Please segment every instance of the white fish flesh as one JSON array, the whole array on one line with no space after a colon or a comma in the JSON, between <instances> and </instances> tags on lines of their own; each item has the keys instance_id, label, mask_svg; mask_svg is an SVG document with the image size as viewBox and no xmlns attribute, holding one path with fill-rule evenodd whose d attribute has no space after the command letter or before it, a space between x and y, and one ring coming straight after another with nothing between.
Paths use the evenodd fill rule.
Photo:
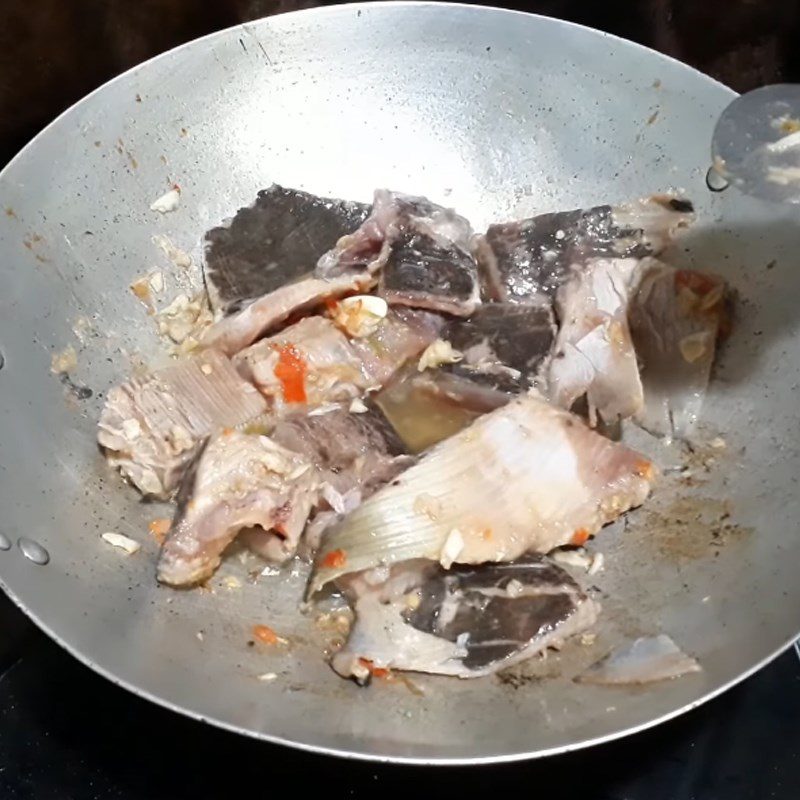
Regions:
<instances>
[{"instance_id":1,"label":"white fish flesh","mask_svg":"<svg viewBox=\"0 0 800 800\"><path fill-rule=\"evenodd\" d=\"M214 350L208 350L167 367L129 381L110 390L98 424L98 440L111 464L117 467L143 494L161 498L168 498L179 484L186 468L196 455L204 440L215 430L243 425L266 412L267 403L255 388L240 377L227 357Z\"/></svg>"},{"instance_id":2,"label":"white fish flesh","mask_svg":"<svg viewBox=\"0 0 800 800\"><path fill-rule=\"evenodd\" d=\"M330 532L319 555L311 586L312 593L343 574L419 558L437 561L447 567L455 563L477 564L493 561L512 561L527 552L545 552L564 544L582 544L592 534L630 508L641 504L648 494L656 469L641 455L592 431L577 417L530 394L476 420L471 426L434 447L406 472L372 496Z\"/></svg>"},{"instance_id":3,"label":"white fish flesh","mask_svg":"<svg viewBox=\"0 0 800 800\"><path fill-rule=\"evenodd\" d=\"M697 661L684 653L669 636L663 634L653 637L638 638L631 644L622 646L594 665L577 678L578 682L614 685L636 685L677 678L690 673L701 672L701 667Z\"/></svg>"},{"instance_id":4,"label":"white fish flesh","mask_svg":"<svg viewBox=\"0 0 800 800\"><path fill-rule=\"evenodd\" d=\"M263 336L284 324L291 316L312 310L330 300L366 291L374 284L369 274L351 274L328 280L309 278L285 285L256 300L241 310L216 322L205 331L200 343L202 347L213 347L229 355L234 355Z\"/></svg>"},{"instance_id":5,"label":"white fish flesh","mask_svg":"<svg viewBox=\"0 0 800 800\"><path fill-rule=\"evenodd\" d=\"M159 568L160 580L175 585L188 585L208 577L217 567L222 549L237 536L249 549L269 561L283 561L295 552L303 533L305 550L313 552L324 529L357 506L360 501L408 466L409 460L387 424L376 411L356 415L340 410L323 417L305 416L279 422L269 436L228 432L213 438L198 460L195 471L188 479L172 532L164 546ZM317 514L305 525L314 510Z\"/></svg>"},{"instance_id":6,"label":"white fish flesh","mask_svg":"<svg viewBox=\"0 0 800 800\"><path fill-rule=\"evenodd\" d=\"M685 437L691 434L700 413L707 388L719 338L728 332L730 309L730 296L724 281L717 276L688 270L676 270L654 259L647 259L641 266L642 275L631 303L629 316L632 338L642 367L641 372L644 389L644 406L638 415L638 421L648 430L657 435Z\"/></svg>"},{"instance_id":7,"label":"white fish flesh","mask_svg":"<svg viewBox=\"0 0 800 800\"><path fill-rule=\"evenodd\" d=\"M644 406L643 392L635 350L628 322L629 299L636 279L639 262L635 259L594 259L577 267L556 294L556 306L561 323L549 369L548 394L554 402L568 409L584 394L588 402L590 422L594 425L598 413L606 424L638 415Z\"/></svg>"},{"instance_id":8,"label":"white fish flesh","mask_svg":"<svg viewBox=\"0 0 800 800\"><path fill-rule=\"evenodd\" d=\"M224 550L243 529L256 527L269 535L259 553L272 561L281 562L293 554L317 496L318 477L313 465L301 456L280 446L265 436L226 431L212 437L200 456L191 480L191 499L183 505L162 547L157 569L158 581L175 586L192 585L209 577L219 565Z\"/></svg>"},{"instance_id":9,"label":"white fish flesh","mask_svg":"<svg viewBox=\"0 0 800 800\"><path fill-rule=\"evenodd\" d=\"M398 568L384 585L370 586L366 576L351 582L348 593L355 611L355 620L345 646L332 657L332 666L341 675L365 683L374 668L424 672L470 678L491 674L536 655L593 625L600 609L567 573L542 556L533 555L508 563L479 566L458 566L446 571L436 564L432 569L413 561Z\"/></svg>"},{"instance_id":10,"label":"white fish flesh","mask_svg":"<svg viewBox=\"0 0 800 800\"><path fill-rule=\"evenodd\" d=\"M439 318L424 312L401 310L389 314L381 320L372 334L363 338L350 338L327 317L307 317L271 337L262 340L234 356L234 364L245 379L254 383L270 403L274 413L279 417L290 411L323 407L327 404L349 401L382 386L406 360L415 356L434 340L442 324Z\"/></svg>"}]
</instances>

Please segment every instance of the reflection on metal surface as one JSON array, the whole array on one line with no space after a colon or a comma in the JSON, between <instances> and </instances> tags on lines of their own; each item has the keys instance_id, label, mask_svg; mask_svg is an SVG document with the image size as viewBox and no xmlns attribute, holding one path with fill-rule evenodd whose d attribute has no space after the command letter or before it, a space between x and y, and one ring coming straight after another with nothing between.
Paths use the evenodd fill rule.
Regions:
<instances>
[{"instance_id":1,"label":"reflection on metal surface","mask_svg":"<svg viewBox=\"0 0 800 800\"><path fill-rule=\"evenodd\" d=\"M728 188L730 186L730 182L720 174L718 170L713 166L710 166L706 174L706 185L709 190L716 193L721 192Z\"/></svg>"}]
</instances>

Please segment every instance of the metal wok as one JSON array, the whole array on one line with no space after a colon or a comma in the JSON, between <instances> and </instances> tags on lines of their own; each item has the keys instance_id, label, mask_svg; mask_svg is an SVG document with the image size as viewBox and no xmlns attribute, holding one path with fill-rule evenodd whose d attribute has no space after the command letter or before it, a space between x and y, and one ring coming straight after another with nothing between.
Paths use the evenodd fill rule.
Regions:
<instances>
[{"instance_id":1,"label":"metal wok","mask_svg":"<svg viewBox=\"0 0 800 800\"><path fill-rule=\"evenodd\" d=\"M0 353L0 557L1 586L45 631L92 668L128 689L186 715L262 739L328 753L409 762L489 762L543 756L622 736L677 715L724 690L774 657L800 630L800 535L798 386L800 382L800 272L795 267L800 229L792 215L733 193L710 195L704 183L714 122L733 92L682 64L620 39L559 21L485 8L413 3L381 3L297 12L224 31L176 49L119 77L68 110L25 148L0 177ZM675 255L682 262L724 273L742 297L734 333L724 351L704 412L704 433L724 437L726 445L694 465L697 480L665 485L655 511L642 510L597 538L608 567L596 578L605 610L594 649L555 655L508 679L414 679L422 695L400 682L360 689L337 678L321 657L327 635L297 609L305 577L301 569L251 583L239 558L228 559L209 591L175 592L155 585L156 542L147 534L148 521L164 512L143 502L108 469L95 446L95 423L107 388L131 370L131 353L147 358L158 346L152 324L127 286L151 268L172 269L153 237L164 236L201 262L203 235L273 181L327 195L367 200L375 186L390 186L454 205L479 228L491 221L627 198L676 186L697 202L700 219ZM598 658L616 638L666 632L702 663L704 672L642 690L580 686L572 682L573 664ZM292 639L292 648L278 652L246 646L252 624L264 622ZM51 356L71 344L78 354L69 386L51 373ZM103 531L117 531L143 542L142 551L129 558L100 539ZM178 210L161 216L148 208L175 181L183 189ZM224 576L239 576L242 587L226 589ZM272 683L256 679L266 671L278 674Z\"/></svg>"}]
</instances>

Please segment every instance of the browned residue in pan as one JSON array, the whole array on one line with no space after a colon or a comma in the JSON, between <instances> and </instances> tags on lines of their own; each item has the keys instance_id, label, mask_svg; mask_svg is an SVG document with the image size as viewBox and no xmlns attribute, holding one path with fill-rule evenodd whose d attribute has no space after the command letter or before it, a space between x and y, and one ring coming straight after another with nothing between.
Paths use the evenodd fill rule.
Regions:
<instances>
[{"instance_id":1,"label":"browned residue in pan","mask_svg":"<svg viewBox=\"0 0 800 800\"><path fill-rule=\"evenodd\" d=\"M642 546L646 542L637 542L636 539L645 539L648 545L654 548L659 556L672 560L687 560L712 556L722 548L749 535L753 530L733 522L731 518L731 505L729 501L699 496L695 497L678 497L659 507L643 508L630 523L626 534L629 546Z\"/></svg>"}]
</instances>

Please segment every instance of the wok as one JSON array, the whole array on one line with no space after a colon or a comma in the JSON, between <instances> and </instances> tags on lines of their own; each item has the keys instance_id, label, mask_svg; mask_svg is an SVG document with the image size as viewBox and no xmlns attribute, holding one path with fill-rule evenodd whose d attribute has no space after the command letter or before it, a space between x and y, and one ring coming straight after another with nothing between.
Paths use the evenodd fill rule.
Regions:
<instances>
[{"instance_id":1,"label":"wok","mask_svg":"<svg viewBox=\"0 0 800 800\"><path fill-rule=\"evenodd\" d=\"M0 565L1 586L32 619L74 655L111 680L166 707L234 731L315 751L383 760L444 763L514 760L566 751L632 733L690 709L747 676L779 653L800 630L797 386L800 382L797 248L800 230L791 213L730 192L712 196L705 187L711 132L733 92L678 62L611 36L555 20L486 8L414 3L381 3L301 11L226 30L173 50L115 79L63 114L22 151L0 176L0 348L5 363L0 371ZM106 390L130 371L133 354L148 359L158 349L153 325L128 287L133 279L158 265L174 292L173 269L154 237L164 236L202 262L202 233L231 215L272 181L326 195L368 200L375 185L419 193L457 207L478 229L492 221L680 188L696 200L699 221L674 254L678 261L723 273L740 294L738 317L705 405L702 434L726 440L714 453L699 450L691 475L671 485L669 468L653 505L597 537L607 568L594 578L605 609L594 646L575 645L504 678L463 681L422 677L361 689L334 676L321 655L330 634L297 610L306 574L298 567L251 583L239 557L229 558L207 591L178 592L156 586L153 569L157 546L146 527L164 509L141 501L105 464L95 444L95 424ZM644 690L579 686L571 677L618 641L664 631L702 663L703 672ZM265 622L292 640L290 649L247 647L251 626ZM67 384L51 373L51 357L71 344L78 354ZM121 532L143 543L141 552L129 557L100 539L104 531ZM183 189L178 210L161 216L148 206L175 182ZM226 588L223 578L238 576L240 588Z\"/></svg>"}]
</instances>

